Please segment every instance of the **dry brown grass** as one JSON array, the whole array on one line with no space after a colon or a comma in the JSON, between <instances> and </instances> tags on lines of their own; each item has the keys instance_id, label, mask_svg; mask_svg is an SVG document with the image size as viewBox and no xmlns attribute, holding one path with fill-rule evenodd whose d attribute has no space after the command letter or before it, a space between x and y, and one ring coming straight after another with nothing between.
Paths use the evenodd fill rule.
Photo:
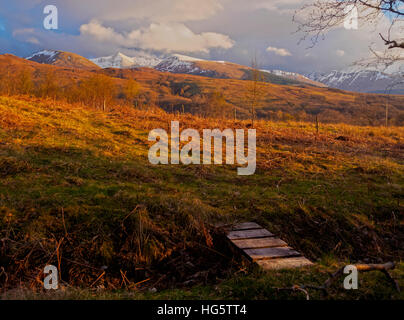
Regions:
<instances>
[{"instance_id":1,"label":"dry brown grass","mask_svg":"<svg viewBox=\"0 0 404 320\"><path fill-rule=\"evenodd\" d=\"M248 86L248 81L233 79L218 79L189 75L165 73L146 68L135 69L131 70L109 69L90 72L88 70L65 68L39 64L9 55L0 55L0 78L6 79L15 77L23 70L27 70L32 73L35 82L40 83L47 74L54 73L57 84L61 89L60 97L72 95L69 91L69 87L93 76L94 72L107 74L112 77L118 91L122 93L126 83L126 79L134 79L141 84L142 92L140 99L145 106L154 105L164 107L166 111L182 112L184 106L185 112L201 113L199 100L201 96L208 96L215 91L223 94L230 109L228 116L233 117L235 108L237 112L237 117L241 119L247 119L251 116L247 106L246 93ZM390 125L402 125L404 117L404 96L369 94L362 94L327 88L319 88L311 86L290 86L265 83L265 92L257 110L257 116L262 119L279 120L297 119L310 122L314 122L314 117L317 113L321 122L334 123L342 123L377 126L385 123L385 108L387 103L389 107ZM193 89L188 92L186 88L191 85ZM117 103L124 104L123 99Z\"/></svg>"},{"instance_id":2,"label":"dry brown grass","mask_svg":"<svg viewBox=\"0 0 404 320\"><path fill-rule=\"evenodd\" d=\"M150 285L157 283L162 286L187 282L198 272L197 283L215 282L216 276L227 277L235 265L212 248L212 224L218 221L236 221L255 220L279 235L304 254L315 260L327 255L335 255L339 260L384 259L400 260L403 256L403 149L404 127L362 127L339 124L321 125L318 135L313 124L301 122L274 122L261 120L256 123L258 168L256 175L246 178L237 177L235 167L173 166L151 166L147 160L148 143L146 134L157 127L169 130L171 120L180 120L181 129L249 128L251 122L201 118L196 116L168 114L157 108L139 110L125 106L116 106L106 113L80 105L23 96L13 98L0 96L0 192L2 253L0 263L5 269L0 278L2 286L12 287L19 283L30 284L34 289L41 286L41 271L45 263L60 264L62 279L71 285L104 286L113 289L129 287L150 278ZM106 276L100 278L104 264L109 267Z\"/></svg>"}]
</instances>

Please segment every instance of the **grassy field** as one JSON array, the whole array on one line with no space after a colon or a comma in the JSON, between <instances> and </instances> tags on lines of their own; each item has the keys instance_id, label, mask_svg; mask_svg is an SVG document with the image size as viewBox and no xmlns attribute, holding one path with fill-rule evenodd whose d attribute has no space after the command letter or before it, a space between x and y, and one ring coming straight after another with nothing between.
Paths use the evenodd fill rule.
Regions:
<instances>
[{"instance_id":1,"label":"grassy field","mask_svg":"<svg viewBox=\"0 0 404 320\"><path fill-rule=\"evenodd\" d=\"M404 258L403 189L404 184L403 127L363 127L344 125L321 125L318 135L313 123L257 121L257 172L254 176L240 177L234 166L152 166L147 159L149 131L156 128L168 129L171 120L179 120L182 128L246 128L249 122L198 118L190 115L175 116L153 108L147 112L119 106L106 113L80 106L26 97L3 97L0 101L0 284L2 297L39 298L50 297L40 291L44 264L58 265L65 289L52 296L61 298L121 298L164 298L305 299L303 293L276 289L299 284L321 284L329 274L345 263L400 261ZM213 226L219 222L233 223L239 221L256 221L273 232L318 264L312 268L263 274L248 268L221 240L219 232ZM372 272L360 277L360 290L348 293L341 288L342 280L324 298L319 291L310 292L311 298L402 299L382 273ZM402 286L404 266L401 262L393 273ZM21 286L30 291L21 291Z\"/></svg>"}]
</instances>

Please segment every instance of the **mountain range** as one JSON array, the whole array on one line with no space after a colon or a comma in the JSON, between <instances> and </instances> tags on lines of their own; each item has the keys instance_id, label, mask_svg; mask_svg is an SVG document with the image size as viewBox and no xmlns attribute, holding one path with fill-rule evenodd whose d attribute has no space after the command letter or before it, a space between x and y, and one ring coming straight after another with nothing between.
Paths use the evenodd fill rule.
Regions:
<instances>
[{"instance_id":1,"label":"mountain range","mask_svg":"<svg viewBox=\"0 0 404 320\"><path fill-rule=\"evenodd\" d=\"M151 68L161 72L195 75L216 78L250 80L252 75L251 68L231 62L206 60L178 54L166 55L157 55L139 50L134 52L131 57L119 52L110 56L87 59L76 54L52 50L46 50L35 53L26 59L45 64L86 69L111 68L124 69L143 68L141 67ZM327 73L314 72L304 75L297 73L280 70L261 70L264 81L275 84L290 85L307 85L321 87L327 87L363 93L404 94L404 87L403 74L390 74L379 71L356 67L339 71L335 70Z\"/></svg>"},{"instance_id":2,"label":"mountain range","mask_svg":"<svg viewBox=\"0 0 404 320\"><path fill-rule=\"evenodd\" d=\"M31 55L25 59L44 64L85 69L106 69L110 68L121 69L151 68L161 72L166 72L178 74L185 74L203 76L212 78L249 80L252 75L251 68L246 66L224 61L216 61L206 60L178 54L174 54L166 56L160 56L141 51L137 51L130 57L119 52L114 55L90 59L66 52L51 50L44 50ZM314 81L304 76L298 74L267 70L262 70L263 80L270 83L285 85L307 85L321 87L326 87L322 83Z\"/></svg>"},{"instance_id":3,"label":"mountain range","mask_svg":"<svg viewBox=\"0 0 404 320\"><path fill-rule=\"evenodd\" d=\"M350 68L340 71L335 70L327 73L322 73L314 72L307 75L306 76L311 79L323 83L329 87L358 92L367 93L398 94L404 94L404 73L400 73L390 74L376 70L357 68Z\"/></svg>"},{"instance_id":4,"label":"mountain range","mask_svg":"<svg viewBox=\"0 0 404 320\"><path fill-rule=\"evenodd\" d=\"M167 56L159 56L139 51L134 56L130 57L120 53L110 56L92 59L90 60L102 68L119 68L123 69L127 68L146 67L153 68L158 71L182 74L187 74L203 76L215 78L229 78L247 80L251 77L251 68L231 62L206 60L179 54L174 54ZM276 70L261 70L263 74L263 78L267 82L278 84L306 84L321 87L326 87L321 83L310 79L302 75L295 73Z\"/></svg>"},{"instance_id":5,"label":"mountain range","mask_svg":"<svg viewBox=\"0 0 404 320\"><path fill-rule=\"evenodd\" d=\"M366 93L375 93L404 94L404 85L401 74L390 74L379 71L363 68L351 68L353 67L339 71L335 70L325 73L314 72L304 75L297 73L280 70L270 70L262 69L264 77L268 82L283 84L281 80L288 79L289 81L322 87L327 87L351 91ZM90 60L102 68L121 68L148 67L165 72L189 74L218 78L225 78L248 79L248 71L250 68L233 63L224 61L213 61L196 58L178 54L174 54L170 56L159 56L139 51L133 57L129 57L121 53L118 53L112 56L93 59ZM293 84L289 82L287 84Z\"/></svg>"}]
</instances>

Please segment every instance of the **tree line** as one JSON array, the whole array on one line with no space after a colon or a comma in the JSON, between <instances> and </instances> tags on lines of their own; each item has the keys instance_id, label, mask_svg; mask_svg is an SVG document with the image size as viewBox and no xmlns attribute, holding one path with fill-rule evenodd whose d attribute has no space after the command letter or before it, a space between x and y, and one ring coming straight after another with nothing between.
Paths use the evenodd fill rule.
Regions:
<instances>
[{"instance_id":1,"label":"tree line","mask_svg":"<svg viewBox=\"0 0 404 320\"><path fill-rule=\"evenodd\" d=\"M141 98L141 87L139 83L132 79L127 80L123 85L118 86L114 79L103 74L96 73L79 81L69 80L59 80L55 71L48 71L42 74L33 73L29 70L25 69L13 74L10 70L0 75L0 94L5 95L26 95L35 96L39 98L49 98L55 100L64 100L70 103L80 103L98 109L106 111L114 104L125 102L125 104L138 105Z\"/></svg>"}]
</instances>

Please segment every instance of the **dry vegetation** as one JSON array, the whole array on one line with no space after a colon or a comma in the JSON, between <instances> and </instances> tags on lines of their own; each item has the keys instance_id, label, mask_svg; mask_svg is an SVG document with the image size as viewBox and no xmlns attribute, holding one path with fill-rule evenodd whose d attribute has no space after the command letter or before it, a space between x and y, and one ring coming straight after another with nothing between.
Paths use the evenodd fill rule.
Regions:
<instances>
[{"instance_id":1,"label":"dry vegetation","mask_svg":"<svg viewBox=\"0 0 404 320\"><path fill-rule=\"evenodd\" d=\"M152 295L151 298L186 297L195 293L198 297L249 298L284 298L286 294L272 288L290 286L297 279L322 284L329 271L345 262L368 262L401 261L404 255L403 196L404 174L403 149L404 127L394 126L403 122L403 96L365 95L324 88L280 85L259 82L259 94L248 95L256 82L164 73L148 69L126 70L85 70L39 64L5 54L0 59L0 288L5 297L15 294L29 297L33 291L11 291L18 286L40 291L43 266L50 263L58 266L63 286L84 287L91 290L68 293L80 298L91 298L96 288L138 290L143 288L195 288ZM229 128L249 128L251 114L258 115L254 125L257 131L257 173L252 177L239 177L233 166L153 166L147 161L148 133L151 129L163 128L169 131L170 121L179 119L182 129ZM218 222L230 223L245 220L258 222L283 238L294 247L319 264L309 270L239 276L246 269L221 239L219 230L212 227ZM403 298L377 277L367 276L363 290L350 298ZM389 127L377 126L385 122L385 99L389 104ZM395 274L402 281L403 266L399 264ZM343 298L347 295L335 289L333 297ZM370 125L328 124L324 122L342 122ZM317 115L321 120L317 129L312 120Z\"/></svg>"},{"instance_id":2,"label":"dry vegetation","mask_svg":"<svg viewBox=\"0 0 404 320\"><path fill-rule=\"evenodd\" d=\"M39 97L50 97L65 100L72 103L80 102L84 105L92 105L105 110L115 104L127 104L129 99L137 109L146 109L150 106L157 106L171 113L187 113L207 117L230 118L251 119L251 102L248 93L251 87L251 81L231 79L218 79L198 76L164 73L145 68L127 70L115 69L102 69L87 70L43 65L9 55L0 55L0 91L4 94L30 94ZM378 126L386 124L386 106L388 110L388 125L404 125L404 97L392 95L362 94L306 85L285 85L270 83L262 83L262 92L259 96L254 113L258 119L264 119L274 121L298 121L313 122L317 116L321 123L346 123L350 124ZM139 85L134 96L128 97L128 87L133 87L133 80Z\"/></svg>"},{"instance_id":3,"label":"dry vegetation","mask_svg":"<svg viewBox=\"0 0 404 320\"><path fill-rule=\"evenodd\" d=\"M227 298L285 298L286 293L280 293L271 286L285 287L298 281L322 283L331 269L343 262L368 262L401 261L404 255L403 194L404 176L403 147L404 127L361 127L342 124L321 125L318 135L313 124L305 122L256 121L258 167L256 175L249 177L238 177L234 166L152 166L147 159L149 129L168 128L171 120L179 120L182 128L248 128L250 122L171 114L152 107L142 110L127 106L118 106L112 100L105 111L97 104L74 103L70 104L53 98L13 97L0 96L0 287L3 293L19 285L39 291L44 264L58 265L64 285L97 288L138 290L142 288L187 288L196 284L209 285L188 290L164 292L155 296L162 298L222 297ZM246 221L258 222L280 236L319 265L309 270L240 276L241 266L217 236L213 225L218 222ZM364 288L348 295L336 289L334 297L363 298L400 298L383 279L371 275L361 282ZM402 284L402 263L394 274ZM83 298L92 298L81 292L73 296ZM348 99L353 94L334 92ZM291 92L301 88L279 88ZM299 298L299 292L286 297ZM212 284L222 283L216 290Z\"/></svg>"}]
</instances>

